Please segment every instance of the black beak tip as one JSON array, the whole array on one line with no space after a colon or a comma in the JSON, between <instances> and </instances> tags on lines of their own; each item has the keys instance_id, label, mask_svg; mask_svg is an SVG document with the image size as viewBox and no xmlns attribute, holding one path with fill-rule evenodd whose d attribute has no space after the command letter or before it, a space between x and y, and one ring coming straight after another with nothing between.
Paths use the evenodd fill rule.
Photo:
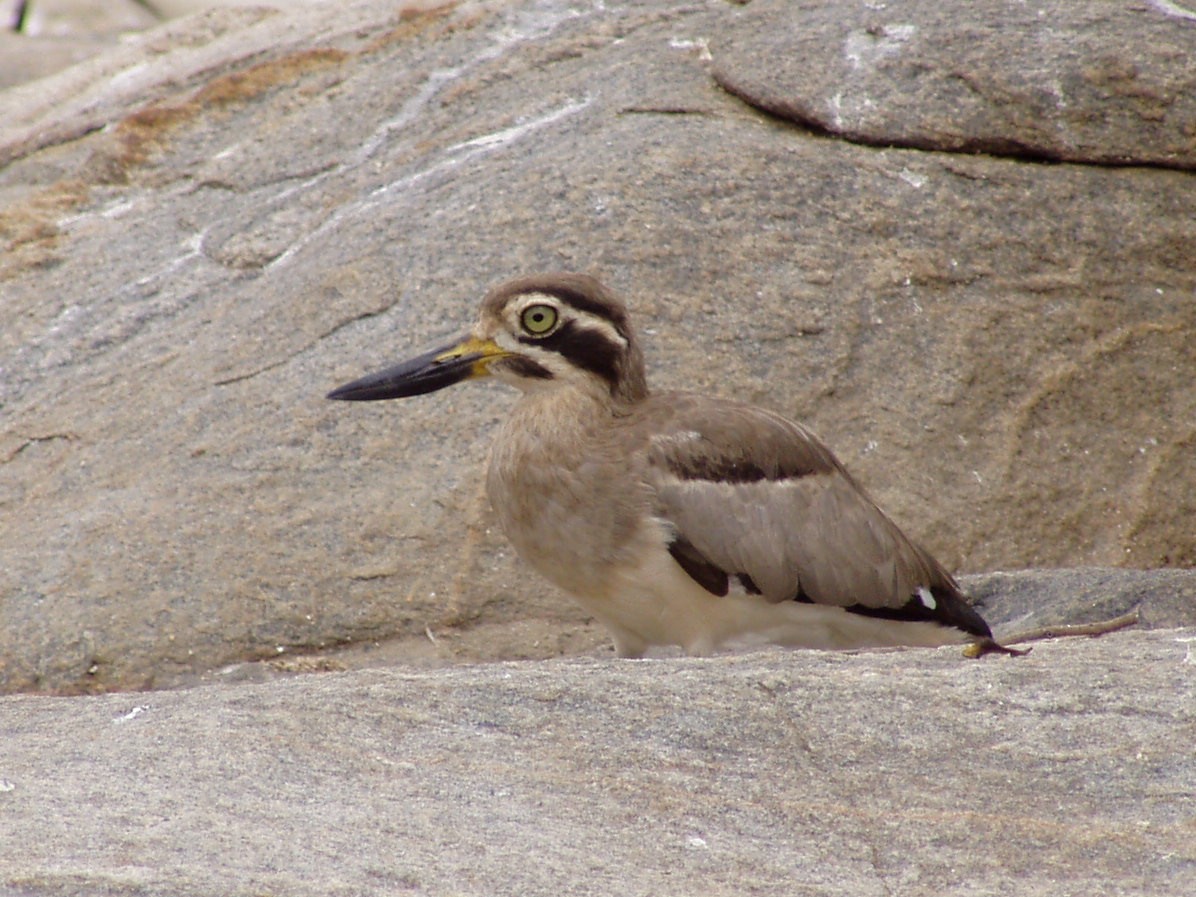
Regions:
<instances>
[{"instance_id":1,"label":"black beak tip","mask_svg":"<svg viewBox=\"0 0 1196 897\"><path fill-rule=\"evenodd\" d=\"M331 400L360 402L412 397L437 391L474 376L474 364L482 357L479 353L451 354L457 346L449 345L340 386L328 393L326 397Z\"/></svg>"},{"instance_id":2,"label":"black beak tip","mask_svg":"<svg viewBox=\"0 0 1196 897\"><path fill-rule=\"evenodd\" d=\"M341 401L369 401L392 398L403 397L404 391L398 388L398 384L380 380L373 377L367 377L338 387L327 394L326 399Z\"/></svg>"}]
</instances>

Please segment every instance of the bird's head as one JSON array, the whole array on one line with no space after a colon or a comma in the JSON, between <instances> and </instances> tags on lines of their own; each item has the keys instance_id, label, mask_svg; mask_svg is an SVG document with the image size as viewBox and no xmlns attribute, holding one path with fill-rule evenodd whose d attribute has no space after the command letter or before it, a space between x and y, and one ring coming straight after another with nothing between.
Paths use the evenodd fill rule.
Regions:
<instances>
[{"instance_id":1,"label":"bird's head","mask_svg":"<svg viewBox=\"0 0 1196 897\"><path fill-rule=\"evenodd\" d=\"M642 357L624 305L598 281L588 275L558 273L527 276L498 286L484 297L476 324L468 334L452 343L345 385L328 394L331 399L362 401L407 397L432 392L469 379L493 376L527 391L567 388L583 390L617 402L635 402L647 394Z\"/></svg>"}]
</instances>

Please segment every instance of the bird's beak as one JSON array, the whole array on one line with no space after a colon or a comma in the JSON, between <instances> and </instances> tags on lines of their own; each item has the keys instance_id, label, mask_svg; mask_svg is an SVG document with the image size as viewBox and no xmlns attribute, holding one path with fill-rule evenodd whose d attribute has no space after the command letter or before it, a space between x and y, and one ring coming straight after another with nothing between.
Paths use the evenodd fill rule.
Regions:
<instances>
[{"instance_id":1,"label":"bird's beak","mask_svg":"<svg viewBox=\"0 0 1196 897\"><path fill-rule=\"evenodd\" d=\"M339 387L327 395L330 400L367 401L409 397L434 392L462 381L488 375L488 367L494 361L510 354L491 340L468 336L458 341Z\"/></svg>"}]
</instances>

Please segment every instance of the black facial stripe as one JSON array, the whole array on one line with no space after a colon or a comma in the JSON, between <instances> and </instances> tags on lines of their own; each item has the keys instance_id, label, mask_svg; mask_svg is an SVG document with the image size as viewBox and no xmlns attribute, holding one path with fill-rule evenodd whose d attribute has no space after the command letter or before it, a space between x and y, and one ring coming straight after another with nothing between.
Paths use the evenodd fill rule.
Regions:
<instances>
[{"instance_id":1,"label":"black facial stripe","mask_svg":"<svg viewBox=\"0 0 1196 897\"><path fill-rule=\"evenodd\" d=\"M555 375L549 370L534 360L525 356L510 356L501 362L516 375L532 379L552 379Z\"/></svg>"},{"instance_id":2,"label":"black facial stripe","mask_svg":"<svg viewBox=\"0 0 1196 897\"><path fill-rule=\"evenodd\" d=\"M574 321L567 321L548 336L537 338L523 336L519 337L520 342L530 345L534 345L557 352L574 365L598 376L608 383L613 390L619 379L619 359L624 350L599 331L578 327Z\"/></svg>"},{"instance_id":3,"label":"black facial stripe","mask_svg":"<svg viewBox=\"0 0 1196 897\"><path fill-rule=\"evenodd\" d=\"M626 313L621 309L615 308L608 304L594 299L582 293L563 286L555 286L551 289L544 291L559 300L564 304L580 312L605 320L614 326L616 330L625 340L629 340L629 331Z\"/></svg>"}]
</instances>

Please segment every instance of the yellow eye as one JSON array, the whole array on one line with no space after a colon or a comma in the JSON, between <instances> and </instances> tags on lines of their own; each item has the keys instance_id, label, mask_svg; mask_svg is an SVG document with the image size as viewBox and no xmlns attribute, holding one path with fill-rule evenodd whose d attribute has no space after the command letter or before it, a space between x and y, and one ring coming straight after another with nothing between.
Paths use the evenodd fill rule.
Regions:
<instances>
[{"instance_id":1,"label":"yellow eye","mask_svg":"<svg viewBox=\"0 0 1196 897\"><path fill-rule=\"evenodd\" d=\"M548 333L557 324L557 310L549 305L539 304L528 306L522 313L521 318L522 327L531 335L542 335Z\"/></svg>"}]
</instances>

